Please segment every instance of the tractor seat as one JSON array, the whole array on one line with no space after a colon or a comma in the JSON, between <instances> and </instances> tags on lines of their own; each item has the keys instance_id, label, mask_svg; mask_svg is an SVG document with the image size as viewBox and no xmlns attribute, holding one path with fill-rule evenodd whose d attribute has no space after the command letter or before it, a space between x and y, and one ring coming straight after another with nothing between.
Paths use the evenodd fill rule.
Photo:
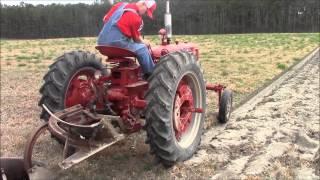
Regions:
<instances>
[{"instance_id":1,"label":"tractor seat","mask_svg":"<svg viewBox=\"0 0 320 180\"><path fill-rule=\"evenodd\" d=\"M117 47L102 45L94 47L103 55L108 56L108 58L114 58L131 57L136 57L136 54L133 52L126 49L121 48Z\"/></svg>"}]
</instances>

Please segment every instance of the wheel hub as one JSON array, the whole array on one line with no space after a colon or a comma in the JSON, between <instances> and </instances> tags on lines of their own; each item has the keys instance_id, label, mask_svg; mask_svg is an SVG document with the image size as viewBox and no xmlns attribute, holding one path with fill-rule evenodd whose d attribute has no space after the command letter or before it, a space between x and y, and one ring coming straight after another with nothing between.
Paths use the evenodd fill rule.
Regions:
<instances>
[{"instance_id":1,"label":"wheel hub","mask_svg":"<svg viewBox=\"0 0 320 180\"><path fill-rule=\"evenodd\" d=\"M95 96L93 78L94 80L94 73L92 70L86 69L85 70L81 70L73 76L67 88L65 99L65 107L70 107L77 104L81 104L83 107L87 106L90 101L94 100Z\"/></svg>"},{"instance_id":2,"label":"wheel hub","mask_svg":"<svg viewBox=\"0 0 320 180\"><path fill-rule=\"evenodd\" d=\"M192 110L194 106L194 102L191 88L190 87L186 82L187 81L183 80L179 83L174 103L174 115L173 117L174 121L173 121L176 139L179 141L188 128L191 122L192 118Z\"/></svg>"}]
</instances>

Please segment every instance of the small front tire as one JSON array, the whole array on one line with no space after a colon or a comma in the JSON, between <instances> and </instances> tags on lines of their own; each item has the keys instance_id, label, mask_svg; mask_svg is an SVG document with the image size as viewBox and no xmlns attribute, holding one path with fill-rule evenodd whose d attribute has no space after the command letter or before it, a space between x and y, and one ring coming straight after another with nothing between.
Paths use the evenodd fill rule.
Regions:
<instances>
[{"instance_id":1,"label":"small front tire","mask_svg":"<svg viewBox=\"0 0 320 180\"><path fill-rule=\"evenodd\" d=\"M225 123L229 121L232 109L232 97L233 99L232 91L228 89L225 89L222 93L219 106L219 112L217 118L220 123Z\"/></svg>"}]
</instances>

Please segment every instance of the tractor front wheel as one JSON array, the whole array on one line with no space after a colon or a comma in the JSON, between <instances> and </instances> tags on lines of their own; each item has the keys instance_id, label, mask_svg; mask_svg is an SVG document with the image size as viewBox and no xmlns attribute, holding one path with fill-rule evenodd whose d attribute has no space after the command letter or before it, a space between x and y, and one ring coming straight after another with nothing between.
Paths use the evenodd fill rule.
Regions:
<instances>
[{"instance_id":1,"label":"tractor front wheel","mask_svg":"<svg viewBox=\"0 0 320 180\"><path fill-rule=\"evenodd\" d=\"M219 112L217 118L220 123L225 123L229 121L232 109L232 102L233 100L232 91L228 89L224 89L226 90L223 90L220 100L219 108Z\"/></svg>"},{"instance_id":2,"label":"tractor front wheel","mask_svg":"<svg viewBox=\"0 0 320 180\"><path fill-rule=\"evenodd\" d=\"M195 152L200 142L203 129L203 125L205 116L206 102L206 98L205 85L200 67L194 56L187 52L175 52L162 57L156 67L153 73L149 79L149 89L146 95L148 103L145 114L146 118L147 143L150 143L151 152L155 154L165 166L170 166L179 161L183 161L189 159Z\"/></svg>"}]
</instances>

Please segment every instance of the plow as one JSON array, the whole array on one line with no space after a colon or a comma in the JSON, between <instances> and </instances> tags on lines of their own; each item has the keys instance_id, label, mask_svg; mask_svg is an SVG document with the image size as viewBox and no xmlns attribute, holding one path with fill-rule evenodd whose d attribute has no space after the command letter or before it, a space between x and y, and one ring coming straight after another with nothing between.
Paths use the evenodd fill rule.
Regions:
<instances>
[{"instance_id":1,"label":"plow","mask_svg":"<svg viewBox=\"0 0 320 180\"><path fill-rule=\"evenodd\" d=\"M223 85L207 83L204 78L203 72L200 66L200 53L196 44L185 42L177 42L172 43L171 16L169 9L169 5L167 1L167 12L165 16L165 29L159 30L160 44L154 47L149 47L150 53L156 66L153 72L147 79L143 77L142 71L136 59L136 54L128 50L109 46L96 46L97 50L106 58L104 62L93 53L81 51L68 52L57 58L43 78L44 82L40 90L41 96L39 105L42 109L40 117L45 122L33 132L26 144L22 162L24 171L30 174L36 165L32 159L33 150L38 138L45 132L49 132L53 138L63 145L63 159L58 165L63 169L67 169L78 163L124 139L129 135L142 130L146 131L146 142L150 147L150 153L155 155L164 166L171 166L178 162L187 160L195 153L200 143L201 136L204 130L204 123L207 104L207 92L213 92L217 94L218 113L217 118L219 122L226 123L230 116L232 108L232 92ZM5 174L7 168L3 168Z\"/></svg>"},{"instance_id":2,"label":"plow","mask_svg":"<svg viewBox=\"0 0 320 180\"><path fill-rule=\"evenodd\" d=\"M67 169L73 165L78 163L96 153L125 138L124 134L118 132L112 125L112 119L107 119L91 113L80 105L73 106L53 115L44 104L43 107L52 115L48 122L39 127L33 134L27 143L24 153L24 165L26 169L30 169L34 166L32 162L32 151L38 137L45 131L50 131L54 136L64 143L63 154L63 161L58 165L63 169Z\"/></svg>"}]
</instances>

